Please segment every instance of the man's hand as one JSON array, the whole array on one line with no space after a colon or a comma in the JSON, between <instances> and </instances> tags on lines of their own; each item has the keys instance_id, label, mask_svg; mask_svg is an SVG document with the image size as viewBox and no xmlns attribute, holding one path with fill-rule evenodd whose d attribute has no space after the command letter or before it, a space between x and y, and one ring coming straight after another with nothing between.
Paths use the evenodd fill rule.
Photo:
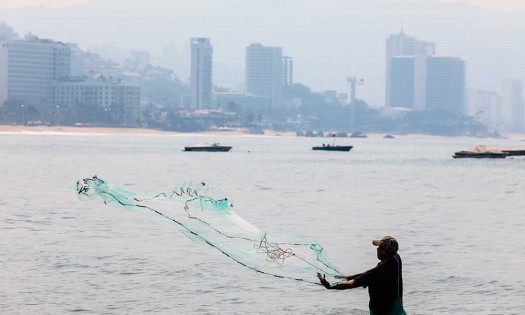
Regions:
<instances>
[{"instance_id":1,"label":"man's hand","mask_svg":"<svg viewBox=\"0 0 525 315\"><path fill-rule=\"evenodd\" d=\"M321 275L320 273L317 273L317 277L318 277L321 283L325 288L330 289L331 287L330 283L325 279L325 275Z\"/></svg>"}]
</instances>

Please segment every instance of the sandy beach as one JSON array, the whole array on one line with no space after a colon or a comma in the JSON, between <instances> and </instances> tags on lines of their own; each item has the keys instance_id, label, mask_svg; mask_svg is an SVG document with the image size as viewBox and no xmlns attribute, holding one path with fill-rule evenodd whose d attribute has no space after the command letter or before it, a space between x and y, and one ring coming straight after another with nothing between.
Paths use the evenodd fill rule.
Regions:
<instances>
[{"instance_id":1,"label":"sandy beach","mask_svg":"<svg viewBox=\"0 0 525 315\"><path fill-rule=\"evenodd\" d=\"M0 125L0 134L51 134L74 135L155 135L178 136L206 135L227 136L274 136L297 137L296 132L292 131L288 131L284 132L271 130L264 130L264 134L253 134L244 129L236 129L220 130L197 132L187 132L165 131L153 129L139 128L83 127L59 126L33 126L11 125ZM443 136L422 134L391 134L396 138L425 139L436 138L434 139L451 138ZM525 135L519 134L503 135L504 138L519 140L525 139ZM383 138L387 133L366 133L368 138ZM456 136L452 138L472 138L467 136Z\"/></svg>"},{"instance_id":2,"label":"sandy beach","mask_svg":"<svg viewBox=\"0 0 525 315\"><path fill-rule=\"evenodd\" d=\"M185 132L165 131L153 129L139 128L121 128L99 127L82 127L60 126L33 126L11 125L0 125L0 133L11 134L68 134L105 135L162 135L177 136L200 135L212 135L231 136L254 135L242 129L218 131L192 132ZM270 130L265 130L261 136L296 136L295 132L278 132Z\"/></svg>"}]
</instances>

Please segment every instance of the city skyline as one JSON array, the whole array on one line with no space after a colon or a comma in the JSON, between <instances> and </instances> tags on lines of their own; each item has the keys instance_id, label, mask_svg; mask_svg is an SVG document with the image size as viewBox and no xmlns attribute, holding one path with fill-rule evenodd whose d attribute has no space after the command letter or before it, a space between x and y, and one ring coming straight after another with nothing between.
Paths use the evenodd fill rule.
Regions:
<instances>
[{"instance_id":1,"label":"city skyline","mask_svg":"<svg viewBox=\"0 0 525 315\"><path fill-rule=\"evenodd\" d=\"M244 85L244 48L254 42L281 47L294 59L294 82L305 84L315 91L336 90L341 93L348 93L350 88L345 79L349 76L365 78L365 84L358 87L357 96L374 106L383 106L385 102L385 38L402 30L421 40L436 43L436 54L462 58L467 64L467 87L471 88L501 92L502 82L507 79L525 80L525 49L519 40L525 31L525 11L518 8L510 11L498 11L458 2L450 3L431 1L416 2L398 1L333 1L327 4L310 0L300 7L297 1L288 1L274 10L275 1L251 4L251 8L237 0L225 0L220 2L200 1L193 3L168 3L158 0L151 1L147 4L135 3L125 6L118 0L101 1L93 0L66 6L52 9L44 7L8 8L4 1L0 8L2 19L21 35L31 32L44 38L77 43L82 49L95 51L110 47L116 50L129 51L144 50L150 52L155 60L161 60L163 47L170 45L179 50L172 68L182 81L189 82L189 49L184 47L190 37L208 37L214 44L214 83L222 87L238 89ZM265 17L272 13L271 24ZM467 19L469 26L464 26Z\"/></svg>"}]
</instances>

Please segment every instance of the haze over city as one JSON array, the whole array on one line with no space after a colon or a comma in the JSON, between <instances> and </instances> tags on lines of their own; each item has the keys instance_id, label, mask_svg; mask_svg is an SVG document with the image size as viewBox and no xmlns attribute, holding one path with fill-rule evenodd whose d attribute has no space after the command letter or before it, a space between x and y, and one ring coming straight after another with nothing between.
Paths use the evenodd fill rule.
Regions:
<instances>
[{"instance_id":1,"label":"haze over city","mask_svg":"<svg viewBox=\"0 0 525 315\"><path fill-rule=\"evenodd\" d=\"M315 91L333 89L342 93L350 90L345 78L352 75L365 79L365 84L359 87L356 95L374 106L384 106L385 41L388 36L401 31L419 39L436 43L436 54L461 58L466 62L468 88L500 91L503 80L510 78L525 80L525 46L521 40L525 37L525 3L518 1L351 1L335 0L326 2L316 1L244 1L240 0L173 2L157 0L128 3L120 0L36 1L4 1L0 2L0 17L22 35L31 32L43 38L76 43L83 49L101 53L116 59L130 51L138 50L150 52L155 60L166 61L163 52L168 46L177 52L170 65L182 81L189 80L189 38L196 36L209 37L214 47L214 84L224 87L241 89L244 84L245 48L252 43L259 42L264 45L283 47L283 53L294 58L294 81L309 86Z\"/></svg>"}]
</instances>

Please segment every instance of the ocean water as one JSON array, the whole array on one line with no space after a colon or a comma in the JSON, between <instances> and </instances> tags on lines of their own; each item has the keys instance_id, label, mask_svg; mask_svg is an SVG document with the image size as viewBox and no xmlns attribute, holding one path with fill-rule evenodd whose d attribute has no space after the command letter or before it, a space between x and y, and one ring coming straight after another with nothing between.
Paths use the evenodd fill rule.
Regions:
<instances>
[{"instance_id":1,"label":"ocean water","mask_svg":"<svg viewBox=\"0 0 525 315\"><path fill-rule=\"evenodd\" d=\"M311 237L323 244L329 258L345 273L361 272L375 266L377 261L371 239L393 234L399 240L404 266L404 304L408 314L525 314L525 215L523 203L525 195L525 158L499 159L452 159L453 152L480 144L517 147L525 146L522 141L466 138L396 139L337 139L338 143L355 145L351 152L320 152L311 150L311 146L320 144L322 139L296 137L116 135L36 135L0 134L0 314L59 314L75 312L96 314L367 314L368 294L365 288L333 292L320 286L267 276L243 267L212 248L188 239L178 228L155 219L137 215L98 201L80 201L75 194L76 180L97 175L114 185L138 192L166 191L183 182L203 181L232 200L238 214L261 229ZM181 152L183 145L215 141L235 146L229 153Z\"/></svg>"}]
</instances>

